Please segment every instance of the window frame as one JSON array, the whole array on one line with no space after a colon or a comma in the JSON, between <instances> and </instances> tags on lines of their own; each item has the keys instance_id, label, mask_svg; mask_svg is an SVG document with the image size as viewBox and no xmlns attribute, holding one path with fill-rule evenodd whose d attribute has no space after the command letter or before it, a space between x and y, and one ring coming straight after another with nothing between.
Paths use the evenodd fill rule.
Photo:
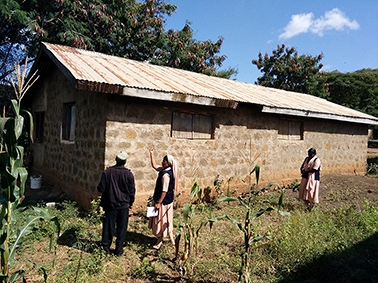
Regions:
<instances>
[{"instance_id":1,"label":"window frame","mask_svg":"<svg viewBox=\"0 0 378 283\"><path fill-rule=\"evenodd\" d=\"M75 102L71 102L69 103L64 103L62 109L62 121L61 125L60 138L61 142L70 143L74 143L75 141L76 118L76 104Z\"/></svg>"},{"instance_id":2,"label":"window frame","mask_svg":"<svg viewBox=\"0 0 378 283\"><path fill-rule=\"evenodd\" d=\"M287 119L281 118L279 121L277 133L277 137L279 140L290 141L300 141L304 140L304 122L300 120L291 119Z\"/></svg>"},{"instance_id":3,"label":"window frame","mask_svg":"<svg viewBox=\"0 0 378 283\"><path fill-rule=\"evenodd\" d=\"M182 111L172 111L171 130L171 136L172 138L192 140L210 140L214 139L214 115L212 114L196 112Z\"/></svg>"}]
</instances>

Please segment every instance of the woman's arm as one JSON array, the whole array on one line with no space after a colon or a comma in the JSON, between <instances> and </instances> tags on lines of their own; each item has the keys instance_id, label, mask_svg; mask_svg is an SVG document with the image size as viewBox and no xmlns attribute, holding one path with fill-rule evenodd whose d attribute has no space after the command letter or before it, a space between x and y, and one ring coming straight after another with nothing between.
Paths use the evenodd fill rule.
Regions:
<instances>
[{"instance_id":1,"label":"woman's arm","mask_svg":"<svg viewBox=\"0 0 378 283\"><path fill-rule=\"evenodd\" d=\"M307 171L311 173L312 173L318 170L320 166L320 162L319 158L315 157L315 159L314 160L310 160L309 162Z\"/></svg>"},{"instance_id":2,"label":"woman's arm","mask_svg":"<svg viewBox=\"0 0 378 283\"><path fill-rule=\"evenodd\" d=\"M161 171L161 166L157 166L154 155L154 148L151 148L150 150L150 154L151 166L157 171Z\"/></svg>"}]
</instances>

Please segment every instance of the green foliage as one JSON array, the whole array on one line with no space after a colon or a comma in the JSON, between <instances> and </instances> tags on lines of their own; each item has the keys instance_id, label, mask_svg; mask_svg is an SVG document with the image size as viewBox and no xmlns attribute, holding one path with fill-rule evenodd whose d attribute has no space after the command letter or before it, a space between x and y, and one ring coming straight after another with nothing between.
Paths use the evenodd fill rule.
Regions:
<instances>
[{"instance_id":1,"label":"green foliage","mask_svg":"<svg viewBox=\"0 0 378 283\"><path fill-rule=\"evenodd\" d=\"M335 103L372 115L378 117L378 69L365 69L349 73L342 73L335 71L326 73L327 99Z\"/></svg>"},{"instance_id":2,"label":"green foliage","mask_svg":"<svg viewBox=\"0 0 378 283\"><path fill-rule=\"evenodd\" d=\"M298 55L296 48L285 48L284 44L273 50L272 55L259 53L258 59L251 62L264 74L257 80L256 84L296 92L305 93L324 98L332 102L366 113L378 117L378 69L364 69L349 73L342 73L337 71L329 72L321 72L322 65L320 62L324 56L320 55L314 57L309 55Z\"/></svg>"},{"instance_id":3,"label":"green foliage","mask_svg":"<svg viewBox=\"0 0 378 283\"><path fill-rule=\"evenodd\" d=\"M217 217L213 217L211 206L207 206L202 200L202 189L198 185L195 181L191 189L190 202L183 205L182 212L182 222L180 222L177 228L176 232L175 249L176 249L175 254L176 258L179 254L179 251L181 238L183 238L184 245L184 249L179 261L179 269L181 274L184 275L187 273L188 260L192 254L193 249L197 254L198 243L198 239L200 230L208 224L211 230L213 223L225 218L223 216ZM198 208L200 212L204 212L208 213L208 217L201 217L199 223L194 221L194 217L197 212Z\"/></svg>"},{"instance_id":4,"label":"green foliage","mask_svg":"<svg viewBox=\"0 0 378 283\"><path fill-rule=\"evenodd\" d=\"M12 84L14 88L17 99L11 100L12 117L0 117L0 124L1 128L0 135L0 163L1 191L4 201L1 206L0 215L0 246L1 267L0 282L14 282L25 273L21 270L17 271L10 276L10 268L14 263L15 253L22 245L26 236L34 230L35 224L41 220L45 220L54 222L57 228L57 232L59 235L60 226L56 217L51 216L46 208L32 207L33 211L20 226L20 216L26 209L20 206L24 197L25 185L28 174L27 170L23 166L24 148L17 143L23 131L24 120L24 116L28 116L30 123L30 129L33 130L33 122L31 114L27 111L21 110L20 104L24 94L34 81L25 82L26 71L21 72L19 63L15 66L16 72L17 85L12 79Z\"/></svg>"},{"instance_id":5,"label":"green foliage","mask_svg":"<svg viewBox=\"0 0 378 283\"><path fill-rule=\"evenodd\" d=\"M5 109L9 109L11 103L11 99L15 99L16 98L13 92L12 91L12 86L8 85L1 85L0 83L0 108L2 112Z\"/></svg>"},{"instance_id":6,"label":"green foliage","mask_svg":"<svg viewBox=\"0 0 378 283\"><path fill-rule=\"evenodd\" d=\"M282 190L278 203L278 208L268 207L254 212L254 208L256 204L255 199L260 193L273 186L280 186L275 183L271 183L265 188L250 192L243 196L236 197L231 197L230 182L233 177L228 179L227 194L217 199L216 203L228 202L228 203L236 201L247 211L243 222L226 214L214 217L211 209L205 211L209 212L207 219L203 216L197 225L195 225L193 219L196 213L196 208L199 207L203 210L204 204L202 201L202 190L195 181L192 187L190 198L191 202L183 205L183 222L179 224L176 240L176 255L179 245L180 240L183 235L184 241L184 252L179 262L179 266L181 274L185 275L187 268L187 261L191 254L193 248L197 253L199 231L209 223L210 231L213 227L214 223L225 220L237 226L242 233L244 238L244 249L241 255L241 263L239 271L239 277L238 282L251 282L249 270L251 247L256 243L265 238L265 236L254 232L253 220L257 219L267 212L275 210L280 214L286 216L290 214L281 211L284 190ZM258 185L260 174L260 166L256 165L249 175L255 173L256 179L256 186ZM223 182L218 175L213 183L216 188L222 185ZM194 199L197 199L197 205L192 204ZM208 206L207 208L212 208Z\"/></svg>"},{"instance_id":7,"label":"green foliage","mask_svg":"<svg viewBox=\"0 0 378 283\"><path fill-rule=\"evenodd\" d=\"M219 198L219 202L228 202L238 201L241 206L246 210L244 221L240 221L227 215L223 217L235 225L236 225L243 234L244 242L244 250L241 254L241 263L239 273L238 282L245 283L252 282L250 275L250 255L252 246L267 237L265 235L257 234L254 230L253 221L260 217L267 212L276 211L283 216L287 216L291 214L281 211L281 209L283 202L284 190L282 190L278 203L278 208L268 207L262 208L256 212L253 211L256 204L255 199L260 193L273 186L279 187L279 185L275 183L270 183L267 187L247 193L245 197L234 198L227 196ZM256 186L258 185L259 179L260 166L256 165L252 172L255 172L256 178Z\"/></svg>"},{"instance_id":8,"label":"green foliage","mask_svg":"<svg viewBox=\"0 0 378 283\"><path fill-rule=\"evenodd\" d=\"M24 1L8 0L0 1L0 39L1 37L0 46L0 81L4 83L4 79L10 75L14 70L14 65L18 62L23 62L25 58L25 53L23 49L30 47L30 39L33 38L33 31L27 28L30 22L30 19L28 15L27 5Z\"/></svg>"},{"instance_id":9,"label":"green foliage","mask_svg":"<svg viewBox=\"0 0 378 283\"><path fill-rule=\"evenodd\" d=\"M80 1L70 0L58 0L22 1L6 0L5 4L0 4L3 9L0 15L0 23L5 24L0 27L0 35L7 40L0 43L0 59L3 63L4 68L0 70L0 80L8 75L13 61L11 56L35 56L41 41L76 47L141 61L149 61L155 64L169 66L212 75L217 75L216 69L221 66L226 57L222 55L218 55L223 39L213 42L209 40L203 42L193 39L193 32L188 23L179 31L164 31L165 18L173 14L178 7L165 0L146 0L142 1L132 0L119 1L107 0L84 0ZM229 67L228 70L220 72L218 76L229 77L237 71ZM26 50L22 50L20 46L24 46Z\"/></svg>"},{"instance_id":10,"label":"green foliage","mask_svg":"<svg viewBox=\"0 0 378 283\"><path fill-rule=\"evenodd\" d=\"M178 31L171 29L166 33L163 34L161 43L159 45L153 57L150 58L150 61L155 64L160 65L170 66L181 69L188 70L199 73L203 73L209 75L215 75L226 78L230 78L232 75L237 73L236 69L230 68L228 70L216 73L217 67L221 66L226 57L225 55L217 55L220 51L221 46L223 42L223 38L220 38L215 42L208 40L202 42L198 41L193 38L193 31L188 22L187 22L183 29Z\"/></svg>"},{"instance_id":11,"label":"green foliage","mask_svg":"<svg viewBox=\"0 0 378 283\"><path fill-rule=\"evenodd\" d=\"M322 82L322 77L320 71L324 64L319 63L323 57L321 54L314 57L310 55L299 55L295 47L289 48L283 44L280 46L278 45L276 50L273 50L271 57L267 53L264 55L260 52L257 60L253 60L252 63L264 74L258 78L256 83L263 86L281 89L291 91L310 94L318 96L324 96L325 92L324 86Z\"/></svg>"},{"instance_id":12,"label":"green foliage","mask_svg":"<svg viewBox=\"0 0 378 283\"><path fill-rule=\"evenodd\" d=\"M283 187L283 189L290 190L292 190L294 192L299 191L300 183L298 180L296 180L292 182Z\"/></svg>"},{"instance_id":13,"label":"green foliage","mask_svg":"<svg viewBox=\"0 0 378 283\"><path fill-rule=\"evenodd\" d=\"M358 267L359 261L363 261L363 254L359 254L354 247L360 242L377 232L377 206L367 205L363 213L351 207L345 207L326 212L314 211L310 213L303 213L299 211L294 211L291 218L286 218L277 231L269 246L264 247L264 254L261 259L268 265L270 264L278 268L275 272L287 278L285 281L277 280L273 282L303 282L309 278L308 268L312 273L313 282L355 282L350 278L362 267ZM361 250L370 250L369 254L374 254L378 249L370 245ZM338 270L335 266L342 265L342 269ZM324 268L327 266L333 268ZM262 272L257 270L254 272ZM369 262L370 255L368 255Z\"/></svg>"},{"instance_id":14,"label":"green foliage","mask_svg":"<svg viewBox=\"0 0 378 283\"><path fill-rule=\"evenodd\" d=\"M132 216L128 233L128 244L123 257L104 256L99 249L94 248L101 236L101 226L92 222L89 215L80 211L75 203L66 202L48 210L52 214L63 220L61 229L62 235L59 239L58 257L54 266L45 264L55 255L45 254L41 257L40 244L44 245L47 239L35 236L48 222L39 222L38 231L27 235L27 245L23 244L23 251L17 259L34 282L43 282L34 272L49 274L48 282L139 282L159 280L201 282L237 282L238 272L242 264L240 256L244 251L244 235L237 225L224 218L216 223L216 217L209 217L209 210L195 208L195 215L188 211L176 211L175 220L181 223L184 217L190 216L195 231L203 221L213 219L211 233L202 229L197 239L198 249L193 248L186 267L188 276L178 274L172 261L172 247L163 245L159 251L151 250L150 245L152 241L145 216L136 214ZM362 202L360 206L348 204L340 208L330 209L326 208L334 201L324 201L324 205L309 212L297 206L298 201L291 197L289 202L285 201L285 207L293 208L289 217L281 217L273 210L256 217L250 223L255 239L259 234L265 237L252 243L249 261L249 274L251 282L288 282L292 283L307 282L358 282L358 275L364 274L363 278L366 283L376 275L372 267L377 265L377 259L372 256L378 252L377 235L378 208L377 203ZM218 213L235 220L243 225L247 209L237 200L229 203L225 202L212 206L213 214ZM271 190L276 186L273 182L268 189L262 190L254 198L251 215L256 215L261 207L272 206L275 210L276 196L281 191ZM259 190L240 195L242 201L246 203L248 198ZM33 210L29 209L21 213L24 220ZM331 277L339 270L339 278ZM331 185L324 193L333 189ZM351 196L350 200L355 200L357 196ZM32 261L33 266L27 266ZM287 190L286 194L292 193Z\"/></svg>"},{"instance_id":15,"label":"green foliage","mask_svg":"<svg viewBox=\"0 0 378 283\"><path fill-rule=\"evenodd\" d=\"M143 258L143 259L140 265L134 268L134 276L137 278L148 278L155 273L155 269L151 264L150 260L147 258Z\"/></svg>"},{"instance_id":16,"label":"green foliage","mask_svg":"<svg viewBox=\"0 0 378 283\"><path fill-rule=\"evenodd\" d=\"M366 175L378 175L378 157L376 156L372 157L368 157L367 161L366 170Z\"/></svg>"},{"instance_id":17,"label":"green foliage","mask_svg":"<svg viewBox=\"0 0 378 283\"><path fill-rule=\"evenodd\" d=\"M100 202L101 200L99 197L98 199L92 200L91 203L91 209L89 215L89 221L90 221L94 224L101 224L102 222L102 218L104 214L104 212L100 206Z\"/></svg>"},{"instance_id":18,"label":"green foliage","mask_svg":"<svg viewBox=\"0 0 378 283\"><path fill-rule=\"evenodd\" d=\"M198 203L202 203L202 192L203 194L202 188L198 185L196 181L195 181L192 186L190 194L190 201L193 202L196 198Z\"/></svg>"},{"instance_id":19,"label":"green foliage","mask_svg":"<svg viewBox=\"0 0 378 283\"><path fill-rule=\"evenodd\" d=\"M372 163L368 164L367 163L366 175L378 175L378 164Z\"/></svg>"}]
</instances>

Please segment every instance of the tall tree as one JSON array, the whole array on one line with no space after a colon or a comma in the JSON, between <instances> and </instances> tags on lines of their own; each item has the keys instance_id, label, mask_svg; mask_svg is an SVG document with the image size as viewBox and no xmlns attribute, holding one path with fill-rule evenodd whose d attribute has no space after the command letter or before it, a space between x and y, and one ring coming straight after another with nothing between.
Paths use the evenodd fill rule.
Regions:
<instances>
[{"instance_id":1,"label":"tall tree","mask_svg":"<svg viewBox=\"0 0 378 283\"><path fill-rule=\"evenodd\" d=\"M150 59L152 63L159 65L166 65L178 68L206 74L229 78L233 74L237 73L236 69L231 68L226 71L221 72L217 72L217 66L221 66L226 57L225 55L217 55L220 51L221 46L223 42L223 38L220 38L215 42L208 40L202 42L198 41L193 38L193 31L188 22L187 22L183 29L178 31L171 29L161 37L161 41L153 56Z\"/></svg>"},{"instance_id":2,"label":"tall tree","mask_svg":"<svg viewBox=\"0 0 378 283\"><path fill-rule=\"evenodd\" d=\"M0 44L0 49L8 45L10 52L14 52L16 46L23 47L23 55L35 56L39 43L43 41L81 48L142 61L148 60L152 63L164 65L217 76L217 69L221 67L227 56L219 55L222 39L214 43L210 41L199 42L193 39L193 33L188 23L181 31L164 31L165 19L178 9L175 5L167 3L167 0L80 0L32 0L28 1L18 0L4 0L7 13L2 13L0 20L12 24L14 35L24 31L24 35L12 38L7 45ZM13 11L18 11L20 16L15 17ZM3 35L7 35L7 30L2 28ZM4 65L9 65L7 60L3 60ZM0 75L6 74L2 69Z\"/></svg>"},{"instance_id":3,"label":"tall tree","mask_svg":"<svg viewBox=\"0 0 378 283\"><path fill-rule=\"evenodd\" d=\"M326 73L327 99L331 101L360 111L378 117L378 69L364 69L348 73L343 73L336 71Z\"/></svg>"},{"instance_id":4,"label":"tall tree","mask_svg":"<svg viewBox=\"0 0 378 283\"><path fill-rule=\"evenodd\" d=\"M270 56L266 53L264 55L260 52L257 60L253 60L252 63L264 74L254 83L264 86L282 89L295 92L306 93L318 96L325 96L325 89L322 82L320 70L323 66L320 62L323 58L322 54L314 57L309 55L299 55L295 47L289 48L282 44L283 45L278 45L276 50L274 50Z\"/></svg>"},{"instance_id":5,"label":"tall tree","mask_svg":"<svg viewBox=\"0 0 378 283\"><path fill-rule=\"evenodd\" d=\"M31 40L34 36L34 32L28 27L30 21L28 8L23 1L9 0L2 0L0 3L0 82L2 81L14 71L14 67L16 63L25 61L26 50L30 50L31 44Z\"/></svg>"}]
</instances>

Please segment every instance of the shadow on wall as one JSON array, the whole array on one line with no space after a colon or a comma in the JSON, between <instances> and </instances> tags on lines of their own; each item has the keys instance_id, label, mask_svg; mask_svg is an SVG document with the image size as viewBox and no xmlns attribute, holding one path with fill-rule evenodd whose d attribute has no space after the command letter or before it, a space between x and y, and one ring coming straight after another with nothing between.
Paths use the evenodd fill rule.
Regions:
<instances>
[{"instance_id":1,"label":"shadow on wall","mask_svg":"<svg viewBox=\"0 0 378 283\"><path fill-rule=\"evenodd\" d=\"M296 272L292 272L278 283L329 283L339 283L378 282L378 233L376 233L366 240L357 244L351 248L342 252L324 255L300 267Z\"/></svg>"}]
</instances>

